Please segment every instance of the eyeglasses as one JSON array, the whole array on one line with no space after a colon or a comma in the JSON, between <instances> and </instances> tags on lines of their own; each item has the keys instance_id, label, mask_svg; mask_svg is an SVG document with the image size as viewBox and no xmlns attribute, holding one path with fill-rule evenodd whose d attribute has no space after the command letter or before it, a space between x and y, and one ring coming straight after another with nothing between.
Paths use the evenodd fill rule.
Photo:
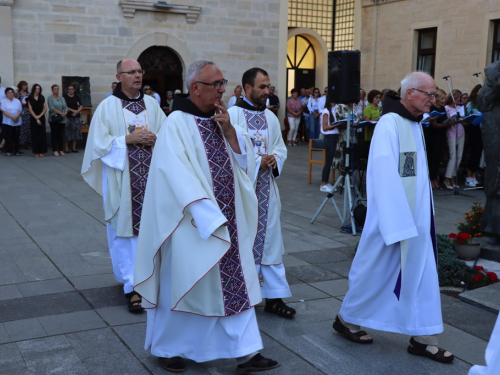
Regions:
<instances>
[{"instance_id":1,"label":"eyeglasses","mask_svg":"<svg viewBox=\"0 0 500 375\"><path fill-rule=\"evenodd\" d=\"M148 88L143 89L146 91L150 91L152 89Z\"/></svg>"},{"instance_id":2,"label":"eyeglasses","mask_svg":"<svg viewBox=\"0 0 500 375\"><path fill-rule=\"evenodd\" d=\"M216 91L220 90L221 86L225 87L227 85L228 81L229 80L223 79L222 82L209 83L200 81L196 81L194 82L199 83L205 85L209 85L213 86Z\"/></svg>"},{"instance_id":3,"label":"eyeglasses","mask_svg":"<svg viewBox=\"0 0 500 375\"><path fill-rule=\"evenodd\" d=\"M137 74L142 75L145 73L145 70L133 70L129 71L123 72L118 72L118 74L122 74L133 75Z\"/></svg>"},{"instance_id":4,"label":"eyeglasses","mask_svg":"<svg viewBox=\"0 0 500 375\"><path fill-rule=\"evenodd\" d=\"M320 91L314 91L314 93L320 93Z\"/></svg>"},{"instance_id":5,"label":"eyeglasses","mask_svg":"<svg viewBox=\"0 0 500 375\"><path fill-rule=\"evenodd\" d=\"M424 91L414 88L411 89L422 93L428 96L429 99L432 99L437 97L437 94L435 93L431 93Z\"/></svg>"}]
</instances>

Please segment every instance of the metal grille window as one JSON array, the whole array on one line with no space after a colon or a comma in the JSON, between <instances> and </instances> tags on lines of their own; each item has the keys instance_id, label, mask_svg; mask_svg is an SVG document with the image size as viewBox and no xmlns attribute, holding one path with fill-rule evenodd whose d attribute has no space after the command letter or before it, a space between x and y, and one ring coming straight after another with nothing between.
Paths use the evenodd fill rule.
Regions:
<instances>
[{"instance_id":1,"label":"metal grille window","mask_svg":"<svg viewBox=\"0 0 500 375\"><path fill-rule=\"evenodd\" d=\"M322 36L327 45L328 46L332 46L333 41L332 36L333 26L334 0L289 0L288 15L288 27L303 27L312 29Z\"/></svg>"},{"instance_id":2,"label":"metal grille window","mask_svg":"<svg viewBox=\"0 0 500 375\"><path fill-rule=\"evenodd\" d=\"M500 60L500 20L495 20L494 23L494 30L492 48L492 58L491 62L496 62L494 61Z\"/></svg>"},{"instance_id":3,"label":"metal grille window","mask_svg":"<svg viewBox=\"0 0 500 375\"><path fill-rule=\"evenodd\" d=\"M334 36L334 43L332 48L335 50L353 50L354 40L354 12L355 0L335 0L335 13Z\"/></svg>"},{"instance_id":4,"label":"metal grille window","mask_svg":"<svg viewBox=\"0 0 500 375\"><path fill-rule=\"evenodd\" d=\"M430 28L428 29L424 29L418 30L418 38L417 61L417 70L423 71L434 77L435 62L436 52L437 28Z\"/></svg>"}]
</instances>

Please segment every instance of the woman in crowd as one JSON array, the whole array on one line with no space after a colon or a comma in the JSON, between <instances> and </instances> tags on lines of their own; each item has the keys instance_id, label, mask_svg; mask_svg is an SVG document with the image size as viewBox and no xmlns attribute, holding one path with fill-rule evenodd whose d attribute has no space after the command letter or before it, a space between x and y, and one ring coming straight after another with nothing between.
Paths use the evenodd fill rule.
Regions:
<instances>
[{"instance_id":1,"label":"woman in crowd","mask_svg":"<svg viewBox=\"0 0 500 375\"><path fill-rule=\"evenodd\" d=\"M450 157L446 170L445 177L445 188L451 190L458 186L455 173L459 166L462 158L465 136L465 131L463 125L454 121L451 121L447 130L447 139ZM456 89L452 91L454 92L447 95L445 103L445 108L448 117L455 115L457 111L453 98L457 104L460 103L462 93ZM452 177L455 177L455 182L452 181ZM456 150L456 146L458 146L458 150Z\"/></svg>"},{"instance_id":2,"label":"woman in crowd","mask_svg":"<svg viewBox=\"0 0 500 375\"><path fill-rule=\"evenodd\" d=\"M369 103L365 108L363 112L364 121L378 121L380 117L380 109L379 104L381 100L382 93L377 90L371 90L368 94L367 98ZM373 134L375 125L370 125L365 127L365 141L371 141Z\"/></svg>"},{"instance_id":3,"label":"woman in crowd","mask_svg":"<svg viewBox=\"0 0 500 375\"><path fill-rule=\"evenodd\" d=\"M167 91L166 96L166 98L164 104L162 108L166 116L168 116L171 112L173 104L173 99L174 93L171 91Z\"/></svg>"},{"instance_id":4,"label":"woman in crowd","mask_svg":"<svg viewBox=\"0 0 500 375\"><path fill-rule=\"evenodd\" d=\"M19 157L20 153L19 146L20 127L22 123L21 114L22 116L22 106L20 101L14 97L14 90L10 87L5 88L5 96L7 97L0 102L3 115L3 130L5 133L5 146L6 156L11 156L14 154Z\"/></svg>"},{"instance_id":5,"label":"woman in crowd","mask_svg":"<svg viewBox=\"0 0 500 375\"><path fill-rule=\"evenodd\" d=\"M44 97L42 94L42 87L38 84L34 84L31 91L31 95L27 99L30 116L30 127L32 151L36 158L43 157L47 151L46 136L46 128L45 115L47 111L47 105Z\"/></svg>"},{"instance_id":6,"label":"woman in crowd","mask_svg":"<svg viewBox=\"0 0 500 375\"><path fill-rule=\"evenodd\" d=\"M290 129L287 138L288 142L288 146L296 146L297 144L295 140L297 136L297 133L301 118L302 114L302 102L298 98L299 90L295 88L291 90L291 97L287 101L286 107L288 112L288 121Z\"/></svg>"},{"instance_id":7,"label":"woman in crowd","mask_svg":"<svg viewBox=\"0 0 500 375\"><path fill-rule=\"evenodd\" d=\"M21 117L22 119L22 123L20 129L20 146L25 149L30 148L27 146L31 143L30 128L30 116L26 101L29 96L28 87L28 83L25 81L20 81L17 86L18 87L17 98L22 104L23 109Z\"/></svg>"},{"instance_id":8,"label":"woman in crowd","mask_svg":"<svg viewBox=\"0 0 500 375\"><path fill-rule=\"evenodd\" d=\"M381 100L382 93L377 90L371 90L368 94L367 98L369 103L365 108L363 112L363 121L378 121L380 117L380 113L381 107L378 106ZM364 126L364 140L360 146L360 158L368 159L369 152L371 140L373 136L375 125Z\"/></svg>"},{"instance_id":9,"label":"woman in crowd","mask_svg":"<svg viewBox=\"0 0 500 375\"><path fill-rule=\"evenodd\" d=\"M435 92L437 94L435 103L430 110L431 112L436 111L442 113L442 115L434 117L429 126L427 131L428 137L426 137L427 153L429 172L431 183L433 190L441 189L438 179L440 163L447 140L446 139L446 130L448 126L442 123L447 119L445 107L446 94L443 90L439 89Z\"/></svg>"},{"instance_id":10,"label":"woman in crowd","mask_svg":"<svg viewBox=\"0 0 500 375\"><path fill-rule=\"evenodd\" d=\"M67 116L68 108L65 99L59 95L59 86L55 84L51 86L52 94L48 97L47 102L49 113L49 122L51 130L51 141L53 153L54 156L64 156L63 146L65 126L67 121Z\"/></svg>"},{"instance_id":11,"label":"woman in crowd","mask_svg":"<svg viewBox=\"0 0 500 375\"><path fill-rule=\"evenodd\" d=\"M149 95L149 96L153 97L153 92L150 86L147 85L143 87L143 91L145 95Z\"/></svg>"},{"instance_id":12,"label":"woman in crowd","mask_svg":"<svg viewBox=\"0 0 500 375\"><path fill-rule=\"evenodd\" d=\"M475 186L479 183L476 178L476 172L478 171L483 147L481 128L480 124L478 125L472 125L468 126L467 132L469 148L469 157L467 169L466 186ZM479 112L477 104L477 99L482 87L479 83L472 90L468 98L465 112L466 116ZM462 100L464 98L462 94Z\"/></svg>"},{"instance_id":13,"label":"woman in crowd","mask_svg":"<svg viewBox=\"0 0 500 375\"><path fill-rule=\"evenodd\" d=\"M239 98L242 98L241 93L242 95L242 87L241 85L237 85L234 90L234 95L229 99L227 109L228 109L234 105Z\"/></svg>"},{"instance_id":14,"label":"woman in crowd","mask_svg":"<svg viewBox=\"0 0 500 375\"><path fill-rule=\"evenodd\" d=\"M313 95L309 97L307 106L310 112L309 119L309 139L318 139L320 132L320 119L319 104L320 92L319 88L313 88Z\"/></svg>"},{"instance_id":15,"label":"woman in crowd","mask_svg":"<svg viewBox=\"0 0 500 375\"><path fill-rule=\"evenodd\" d=\"M66 102L68 112L64 138L63 145L64 152L69 152L78 153L76 146L77 140L82 140L81 126L82 128L81 119L81 111L83 110L83 106L79 97L75 92L75 86L72 84L68 85L68 93L63 95L64 99ZM72 147L70 151L68 148L68 142L72 140Z\"/></svg>"},{"instance_id":16,"label":"woman in crowd","mask_svg":"<svg viewBox=\"0 0 500 375\"><path fill-rule=\"evenodd\" d=\"M321 115L321 131L324 136L324 143L326 151L326 158L322 173L322 182L320 188L320 192L331 192L332 188L332 185L328 183L332 164L338 140L339 132L337 128L338 125L330 125L336 121L335 112L335 103L331 103L327 100L325 103L325 107Z\"/></svg>"}]
</instances>

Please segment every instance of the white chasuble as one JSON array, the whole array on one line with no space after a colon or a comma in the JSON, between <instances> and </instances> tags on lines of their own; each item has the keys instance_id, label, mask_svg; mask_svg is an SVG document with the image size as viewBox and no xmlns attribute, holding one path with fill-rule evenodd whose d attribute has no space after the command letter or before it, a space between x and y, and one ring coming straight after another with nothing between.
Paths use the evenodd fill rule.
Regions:
<instances>
[{"instance_id":1,"label":"white chasuble","mask_svg":"<svg viewBox=\"0 0 500 375\"><path fill-rule=\"evenodd\" d=\"M254 242L253 251L256 265L274 265L281 264L284 248L280 221L281 205L279 191L275 180L280 175L287 156L287 150L282 138L280 125L276 116L270 110L254 111L241 108L237 104L228 110L233 125L238 126L248 132L251 138L256 161L255 188L259 204L258 231ZM274 170L270 168L264 170L260 169L262 155L274 155L278 165Z\"/></svg>"},{"instance_id":2,"label":"white chasuble","mask_svg":"<svg viewBox=\"0 0 500 375\"><path fill-rule=\"evenodd\" d=\"M252 247L257 227L257 203L251 180L246 173L253 175L255 167L254 159L248 160L247 170L243 170L239 165L219 126L208 117L199 117L186 112L174 111L168 118L158 137L151 165L143 208L136 260L135 275L135 289L143 298L143 307L153 307L166 304L170 310L214 317L225 317L234 315L250 309L261 301L257 276L253 262ZM206 233L207 221L196 217L194 208L201 200L206 200L208 210L212 207L214 220L220 223L205 240L200 233ZM168 265L171 276L171 301L159 300L160 286L164 285L160 271L167 256L172 260ZM237 129L240 138L244 140L246 149L251 149L251 142L246 132Z\"/></svg>"},{"instance_id":3,"label":"white chasuble","mask_svg":"<svg viewBox=\"0 0 500 375\"><path fill-rule=\"evenodd\" d=\"M437 334L443 331L434 237L432 197L426 161L426 157L417 157L407 160L404 152L414 152L401 149L397 122L395 117L390 113L383 116L377 124L371 144L367 172L367 194L368 200L366 221L349 275L349 290L344 299L340 314L347 323L380 330L407 334L412 336ZM425 155L425 148L419 123L411 121L404 121L410 127L415 146L416 155ZM405 189L403 182L405 173L412 175L417 171L412 182L415 187ZM407 241L406 260L402 279L401 243ZM413 188L415 192L415 199L413 204L407 195Z\"/></svg>"},{"instance_id":4,"label":"white chasuble","mask_svg":"<svg viewBox=\"0 0 500 375\"><path fill-rule=\"evenodd\" d=\"M127 145L127 160L123 163L119 162L115 163L125 165L124 170L108 167L105 172L106 184L103 185L103 169L101 159L110 154L117 139L123 138L138 127L147 128L156 134L166 120L166 116L153 98L146 96L137 100L123 100L113 95L104 100L98 107L93 116L89 131L81 172L84 179L99 195L107 194L104 198L104 206L105 218L118 237L134 237L138 231L145 185L147 178L147 171L152 152L151 148L134 145ZM108 188L103 192L103 186Z\"/></svg>"}]
</instances>

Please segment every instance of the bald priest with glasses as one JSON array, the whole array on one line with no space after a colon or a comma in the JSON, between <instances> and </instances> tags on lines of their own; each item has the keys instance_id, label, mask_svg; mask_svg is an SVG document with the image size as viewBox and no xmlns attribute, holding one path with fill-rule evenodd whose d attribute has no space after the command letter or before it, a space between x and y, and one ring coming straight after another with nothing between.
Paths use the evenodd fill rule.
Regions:
<instances>
[{"instance_id":1,"label":"bald priest with glasses","mask_svg":"<svg viewBox=\"0 0 500 375\"><path fill-rule=\"evenodd\" d=\"M135 60L127 59L118 62L116 77L119 82L111 95L101 102L93 115L87 141L81 173L86 182L103 197L103 201L109 249L114 273L116 280L122 283L130 312L135 313L142 312L141 298L133 289L134 266L144 193L156 137L166 117L154 98L143 94L141 90L142 85L143 71L139 63Z\"/></svg>"}]
</instances>

